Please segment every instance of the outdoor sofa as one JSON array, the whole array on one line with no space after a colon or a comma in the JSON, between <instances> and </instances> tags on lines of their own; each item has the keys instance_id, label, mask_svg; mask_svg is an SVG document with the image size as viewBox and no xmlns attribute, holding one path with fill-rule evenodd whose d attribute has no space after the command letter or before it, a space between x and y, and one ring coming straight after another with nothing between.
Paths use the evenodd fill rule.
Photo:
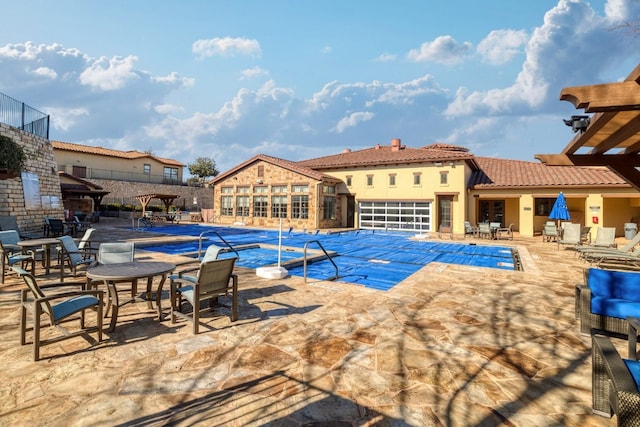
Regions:
<instances>
[{"instance_id":1,"label":"outdoor sofa","mask_svg":"<svg viewBox=\"0 0 640 427\"><path fill-rule=\"evenodd\" d=\"M584 284L576 286L576 316L580 322L580 332L584 334L590 334L593 330L621 337L628 337L629 328L627 317L640 317L640 272L611 270L595 268L587 268L584 274Z\"/></svg>"}]
</instances>

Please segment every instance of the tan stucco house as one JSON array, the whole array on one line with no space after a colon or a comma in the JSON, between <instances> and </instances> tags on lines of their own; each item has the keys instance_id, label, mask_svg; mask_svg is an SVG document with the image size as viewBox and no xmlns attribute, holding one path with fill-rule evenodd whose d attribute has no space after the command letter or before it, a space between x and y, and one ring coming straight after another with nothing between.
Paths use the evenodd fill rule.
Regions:
<instances>
[{"instance_id":1,"label":"tan stucco house","mask_svg":"<svg viewBox=\"0 0 640 427\"><path fill-rule=\"evenodd\" d=\"M101 179L160 184L181 184L183 179L183 170L185 165L175 160L163 158L147 153L134 150L128 151L115 150L101 147L95 147L59 141L51 141L59 170L76 177L88 179Z\"/></svg>"},{"instance_id":2,"label":"tan stucco house","mask_svg":"<svg viewBox=\"0 0 640 427\"><path fill-rule=\"evenodd\" d=\"M475 223L486 221L499 222L505 227L510 225L522 235L533 236L539 233L559 192L565 193L573 222L594 226L615 226L619 235L623 235L625 223L640 221L640 193L618 176L604 168L582 167L554 167L535 162L476 157L467 148L444 144L434 144L419 148L406 147L399 139L393 139L389 145L380 145L360 150L345 150L339 154L298 162L297 163L260 154L211 180L214 190L214 222L225 224L244 224L258 226L277 226L281 217L287 227L312 229L320 228L402 229L422 232L439 231L464 234L464 221Z\"/></svg>"}]
</instances>

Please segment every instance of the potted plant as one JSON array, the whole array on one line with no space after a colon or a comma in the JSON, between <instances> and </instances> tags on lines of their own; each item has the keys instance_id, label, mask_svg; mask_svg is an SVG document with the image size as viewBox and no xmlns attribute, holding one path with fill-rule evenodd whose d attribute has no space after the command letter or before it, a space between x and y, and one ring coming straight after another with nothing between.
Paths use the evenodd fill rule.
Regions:
<instances>
[{"instance_id":1,"label":"potted plant","mask_svg":"<svg viewBox=\"0 0 640 427\"><path fill-rule=\"evenodd\" d=\"M26 156L22 147L9 137L0 134L0 179L7 179L17 177L20 173L26 161Z\"/></svg>"}]
</instances>

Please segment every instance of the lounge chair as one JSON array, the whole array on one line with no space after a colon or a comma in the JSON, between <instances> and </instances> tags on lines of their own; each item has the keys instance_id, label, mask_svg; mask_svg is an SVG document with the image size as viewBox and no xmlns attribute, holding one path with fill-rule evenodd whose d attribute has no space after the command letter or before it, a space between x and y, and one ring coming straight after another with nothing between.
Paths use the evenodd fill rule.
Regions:
<instances>
[{"instance_id":1,"label":"lounge chair","mask_svg":"<svg viewBox=\"0 0 640 427\"><path fill-rule=\"evenodd\" d=\"M622 359L609 338L601 335L592 335L592 402L594 414L610 418L615 413L618 426L640 426L640 392L637 385L640 381L640 363L634 355L629 355L630 360Z\"/></svg>"},{"instance_id":2,"label":"lounge chair","mask_svg":"<svg viewBox=\"0 0 640 427\"><path fill-rule=\"evenodd\" d=\"M561 238L557 240L558 248L559 250L560 245L571 245L576 249L581 243L581 238L580 231L581 233L581 228L580 224L567 223L569 224L565 224Z\"/></svg>"},{"instance_id":3,"label":"lounge chair","mask_svg":"<svg viewBox=\"0 0 640 427\"><path fill-rule=\"evenodd\" d=\"M88 334L93 331L97 332L97 342L102 341L102 322L103 292L98 290L84 290L85 282L69 283L55 283L39 286L34 276L23 269L12 267L23 278L28 288L21 290L21 310L20 327L21 345L27 344L26 337L27 331L33 330L33 359L37 362L40 358L40 347L49 344L55 343L64 339ZM44 340L40 337L41 321L43 314L49 317L50 324L59 328L64 335ZM59 324L64 321L79 312L80 330L74 333L70 333ZM91 328L85 328L85 317L83 312L87 309L95 309L97 314L96 319L96 326ZM61 291L48 295L42 289L60 288L63 284L66 287L71 285L80 287L80 290L67 291ZM27 311L32 312L33 320L33 328L27 328ZM55 300L62 300L55 304Z\"/></svg>"},{"instance_id":4,"label":"lounge chair","mask_svg":"<svg viewBox=\"0 0 640 427\"><path fill-rule=\"evenodd\" d=\"M542 233L543 237L543 241L547 242L556 241L560 238L560 234L555 222L551 221L547 221L544 226Z\"/></svg>"},{"instance_id":5,"label":"lounge chair","mask_svg":"<svg viewBox=\"0 0 640 427\"><path fill-rule=\"evenodd\" d=\"M171 275L171 324L176 323L176 317L181 317L193 322L193 333L198 335L200 319L200 301L209 300L209 307L213 309L213 303L219 296L231 294L232 301L231 316L231 322L236 321L238 316L238 284L237 275L233 273L236 257L205 261L201 264L197 276ZM183 297L192 307L191 313L182 313Z\"/></svg>"},{"instance_id":6,"label":"lounge chair","mask_svg":"<svg viewBox=\"0 0 640 427\"><path fill-rule=\"evenodd\" d=\"M6 272L7 274L9 268L17 264L21 265L23 269L26 268L26 265L30 264L32 274L35 270L35 256L33 252L29 253L23 253L20 246L17 244L20 239L17 231L13 230L9 230L5 231L0 231L0 244L1 272L0 283L4 283Z\"/></svg>"},{"instance_id":7,"label":"lounge chair","mask_svg":"<svg viewBox=\"0 0 640 427\"><path fill-rule=\"evenodd\" d=\"M605 255L610 254L615 255L624 254L628 254L633 253L634 249L640 242L640 233L638 233L626 244L618 248L599 247L593 246L585 246L577 249L581 257L587 260L589 260L594 257L599 258Z\"/></svg>"},{"instance_id":8,"label":"lounge chair","mask_svg":"<svg viewBox=\"0 0 640 427\"><path fill-rule=\"evenodd\" d=\"M607 248L616 246L615 238L616 228L614 227L602 227L598 228L595 241L590 246L597 247L603 247Z\"/></svg>"}]
</instances>

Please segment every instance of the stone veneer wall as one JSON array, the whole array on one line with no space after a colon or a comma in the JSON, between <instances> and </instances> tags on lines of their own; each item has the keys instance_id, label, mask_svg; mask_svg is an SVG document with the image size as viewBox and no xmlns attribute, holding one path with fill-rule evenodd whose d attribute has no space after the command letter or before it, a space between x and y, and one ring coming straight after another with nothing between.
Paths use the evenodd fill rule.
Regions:
<instances>
[{"instance_id":1,"label":"stone veneer wall","mask_svg":"<svg viewBox=\"0 0 640 427\"><path fill-rule=\"evenodd\" d=\"M22 178L18 177L12 179L0 180L0 216L15 216L21 231L42 231L45 217L64 218L64 211L59 178L57 171L57 165L52 146L49 140L23 131L0 122L0 134L10 138L23 147L27 159L23 172L35 173L39 179L39 189L41 197L45 196L55 198L59 201L59 206L55 208L47 207L41 207L34 209L26 209Z\"/></svg>"},{"instance_id":2,"label":"stone veneer wall","mask_svg":"<svg viewBox=\"0 0 640 427\"><path fill-rule=\"evenodd\" d=\"M90 179L91 182L102 187L106 191L111 192L103 198L103 204L112 202L137 205L139 204L134 196L154 193L176 195L181 196L174 201L174 205L182 209L193 211L198 211L202 209L209 209L213 208L213 188L208 188L158 184L144 183L98 179ZM150 204L155 205L164 206L162 202L158 199L152 199ZM197 205L192 204L195 196L197 199Z\"/></svg>"}]
</instances>

